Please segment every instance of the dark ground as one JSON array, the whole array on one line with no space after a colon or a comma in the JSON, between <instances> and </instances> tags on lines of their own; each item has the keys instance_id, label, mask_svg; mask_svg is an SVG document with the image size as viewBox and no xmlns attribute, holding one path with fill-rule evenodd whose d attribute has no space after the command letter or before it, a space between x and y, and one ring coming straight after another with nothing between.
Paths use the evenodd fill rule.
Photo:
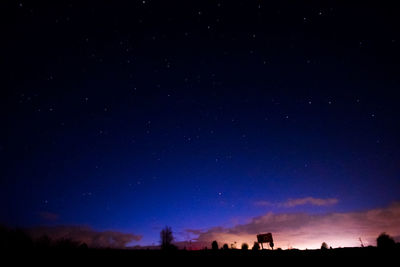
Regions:
<instances>
[{"instance_id":1,"label":"dark ground","mask_svg":"<svg viewBox=\"0 0 400 267\"><path fill-rule=\"evenodd\" d=\"M250 266L253 265L281 265L294 264L303 266L316 265L321 266L334 264L335 265L342 265L357 264L357 266L372 265L384 266L389 265L396 265L400 255L400 249L384 250L373 247L366 248L345 248L326 250L293 250L271 251L266 250L260 251L243 251L239 250L217 251L208 250L204 251L183 251L183 250L167 252L158 250L125 250L103 249L81 249L67 250L51 249L41 250L37 249L21 251L9 251L4 254L3 260L11 260L12 264L6 264L9 266L19 265L24 266L35 264L40 266L47 265L51 266L68 265L95 265L116 266L121 265L140 266L144 266L156 264L181 265L188 265L199 264L203 265L218 264L230 264Z\"/></svg>"}]
</instances>

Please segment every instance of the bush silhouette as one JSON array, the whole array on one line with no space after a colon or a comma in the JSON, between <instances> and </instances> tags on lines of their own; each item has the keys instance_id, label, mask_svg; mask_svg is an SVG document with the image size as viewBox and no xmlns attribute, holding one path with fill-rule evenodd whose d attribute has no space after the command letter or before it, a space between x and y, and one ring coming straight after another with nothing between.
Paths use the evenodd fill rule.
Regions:
<instances>
[{"instance_id":1,"label":"bush silhouette","mask_svg":"<svg viewBox=\"0 0 400 267\"><path fill-rule=\"evenodd\" d=\"M253 251L258 250L260 250L260 246L258 242L254 242L252 249Z\"/></svg>"},{"instance_id":2,"label":"bush silhouette","mask_svg":"<svg viewBox=\"0 0 400 267\"><path fill-rule=\"evenodd\" d=\"M211 248L212 246L212 250L218 250L218 244L216 240L215 239L212 243Z\"/></svg>"},{"instance_id":3,"label":"bush silhouette","mask_svg":"<svg viewBox=\"0 0 400 267\"><path fill-rule=\"evenodd\" d=\"M248 250L249 247L247 243L243 243L241 247L242 250Z\"/></svg>"},{"instance_id":4,"label":"bush silhouette","mask_svg":"<svg viewBox=\"0 0 400 267\"><path fill-rule=\"evenodd\" d=\"M42 236L36 240L35 245L36 243L36 247L43 249L46 248L50 248L52 244L52 240L46 235L44 235Z\"/></svg>"},{"instance_id":5,"label":"bush silhouette","mask_svg":"<svg viewBox=\"0 0 400 267\"><path fill-rule=\"evenodd\" d=\"M395 247L395 242L393 238L384 232L380 234L377 239L377 246L378 248L387 249L391 249Z\"/></svg>"},{"instance_id":6,"label":"bush silhouette","mask_svg":"<svg viewBox=\"0 0 400 267\"><path fill-rule=\"evenodd\" d=\"M78 248L80 244L80 242L72 240L73 239L60 238L62 239L60 239L56 241L54 247L63 250L67 250L74 249Z\"/></svg>"},{"instance_id":7,"label":"bush silhouette","mask_svg":"<svg viewBox=\"0 0 400 267\"><path fill-rule=\"evenodd\" d=\"M229 248L228 244L225 243L222 248L224 250L229 250Z\"/></svg>"},{"instance_id":8,"label":"bush silhouette","mask_svg":"<svg viewBox=\"0 0 400 267\"><path fill-rule=\"evenodd\" d=\"M80 244L78 248L82 250L84 250L88 249L88 245L86 243L82 243L81 246Z\"/></svg>"},{"instance_id":9,"label":"bush silhouette","mask_svg":"<svg viewBox=\"0 0 400 267\"><path fill-rule=\"evenodd\" d=\"M1 226L0 227L0 248L3 249L29 249L33 247L33 241L31 237L24 230L20 229L13 229Z\"/></svg>"},{"instance_id":10,"label":"bush silhouette","mask_svg":"<svg viewBox=\"0 0 400 267\"><path fill-rule=\"evenodd\" d=\"M321 250L325 250L328 249L328 246L326 242L323 242L321 245Z\"/></svg>"}]
</instances>

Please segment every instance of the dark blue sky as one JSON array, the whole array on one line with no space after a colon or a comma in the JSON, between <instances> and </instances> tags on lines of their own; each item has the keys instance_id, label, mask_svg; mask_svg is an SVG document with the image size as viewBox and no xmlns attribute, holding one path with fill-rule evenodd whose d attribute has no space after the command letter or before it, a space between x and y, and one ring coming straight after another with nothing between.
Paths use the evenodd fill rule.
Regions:
<instances>
[{"instance_id":1,"label":"dark blue sky","mask_svg":"<svg viewBox=\"0 0 400 267\"><path fill-rule=\"evenodd\" d=\"M230 227L269 212L286 212L287 207L275 204L308 197L339 200L335 205L298 205L289 212L348 212L383 207L400 199L399 161L399 55L400 41L397 12L395 8L365 5L343 6L333 2L322 6L317 2L281 1L277 4L258 1L154 1L111 3L70 1L44 2L7 1L1 4L1 84L0 201L0 222L10 226L61 225L88 225L98 230L111 229L143 235L142 244L157 243L159 230L165 225L171 225L179 240L191 238L185 229L207 229L214 226ZM260 202L275 203L270 205L256 205Z\"/></svg>"}]
</instances>

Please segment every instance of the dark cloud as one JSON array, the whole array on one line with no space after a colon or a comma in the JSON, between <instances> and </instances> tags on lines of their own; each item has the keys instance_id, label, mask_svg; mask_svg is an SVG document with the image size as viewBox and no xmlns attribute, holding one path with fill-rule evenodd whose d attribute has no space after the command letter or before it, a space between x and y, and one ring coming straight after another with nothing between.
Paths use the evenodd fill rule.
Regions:
<instances>
[{"instance_id":1,"label":"dark cloud","mask_svg":"<svg viewBox=\"0 0 400 267\"><path fill-rule=\"evenodd\" d=\"M124 248L129 243L133 241L140 241L143 236L128 233L124 233L116 231L97 231L87 226L43 226L29 229L28 231L32 236L34 238L38 238L44 235L50 236L49 237L54 240L61 239L69 239L80 242L85 243L90 247L117 248Z\"/></svg>"}]
</instances>

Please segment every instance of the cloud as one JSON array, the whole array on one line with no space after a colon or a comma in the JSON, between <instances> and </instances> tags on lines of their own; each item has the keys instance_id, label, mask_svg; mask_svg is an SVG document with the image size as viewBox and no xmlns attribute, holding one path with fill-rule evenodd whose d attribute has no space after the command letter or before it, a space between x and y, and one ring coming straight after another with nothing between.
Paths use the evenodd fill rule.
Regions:
<instances>
[{"instance_id":1,"label":"cloud","mask_svg":"<svg viewBox=\"0 0 400 267\"><path fill-rule=\"evenodd\" d=\"M327 199L308 197L304 197L306 198L290 199L286 202L283 205L287 207L294 207L302 205L306 205L321 206L328 206L333 205L338 203L338 199L334 198L327 198Z\"/></svg>"},{"instance_id":2,"label":"cloud","mask_svg":"<svg viewBox=\"0 0 400 267\"><path fill-rule=\"evenodd\" d=\"M40 212L39 215L40 218L45 221L55 221L59 219L59 215L55 213L44 211L42 212Z\"/></svg>"},{"instance_id":3,"label":"cloud","mask_svg":"<svg viewBox=\"0 0 400 267\"><path fill-rule=\"evenodd\" d=\"M44 235L50 236L49 237L54 240L61 239L69 239L83 243L86 243L89 247L116 248L124 248L129 243L133 241L140 241L143 236L128 233L124 233L116 231L96 231L91 228L87 226L43 226L41 227L35 227L28 230L28 231L34 239L38 238Z\"/></svg>"},{"instance_id":4,"label":"cloud","mask_svg":"<svg viewBox=\"0 0 400 267\"><path fill-rule=\"evenodd\" d=\"M254 203L257 206L270 206L281 207L290 208L298 206L306 205L321 206L329 206L337 204L339 202L338 199L334 198L327 198L325 199L321 198L307 197L303 197L305 198L289 199L284 202L277 202L277 203L266 201L258 201Z\"/></svg>"},{"instance_id":5,"label":"cloud","mask_svg":"<svg viewBox=\"0 0 400 267\"><path fill-rule=\"evenodd\" d=\"M202 230L196 229L186 229L185 232L189 234L191 234L198 235L202 233Z\"/></svg>"},{"instance_id":6,"label":"cloud","mask_svg":"<svg viewBox=\"0 0 400 267\"><path fill-rule=\"evenodd\" d=\"M269 201L257 201L253 203L255 204L253 205L260 206L276 206L277 204L278 203L274 203Z\"/></svg>"},{"instance_id":7,"label":"cloud","mask_svg":"<svg viewBox=\"0 0 400 267\"><path fill-rule=\"evenodd\" d=\"M333 247L360 246L360 237L365 245L376 245L376 238L380 233L385 232L393 236L400 236L400 202L397 202L385 208L373 209L364 211L339 213L339 212L320 214L298 213L268 213L262 216L252 218L249 223L237 225L231 228L215 227L202 232L197 238L198 243L210 245L213 240L218 240L221 244L226 243L231 244L235 242L240 245L245 242L252 245L256 238L256 234L260 233L271 232L274 238L275 246L284 248L293 247L302 249L309 248L319 248L322 242L326 242Z\"/></svg>"}]
</instances>

